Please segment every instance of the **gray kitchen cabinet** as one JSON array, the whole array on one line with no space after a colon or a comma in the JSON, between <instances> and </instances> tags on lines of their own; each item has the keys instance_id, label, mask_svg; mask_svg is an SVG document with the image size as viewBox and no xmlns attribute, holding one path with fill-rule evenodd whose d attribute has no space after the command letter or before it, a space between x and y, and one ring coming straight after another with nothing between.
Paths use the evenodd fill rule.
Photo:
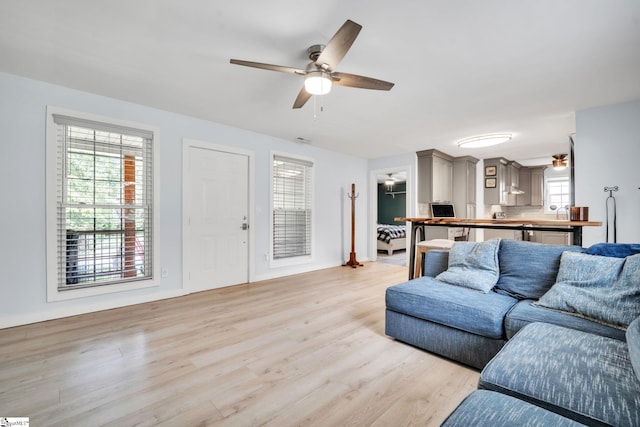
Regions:
<instances>
[{"instance_id":1,"label":"gray kitchen cabinet","mask_svg":"<svg viewBox=\"0 0 640 427\"><path fill-rule=\"evenodd\" d=\"M509 161L503 158L491 158L484 161L484 196L485 204L490 205L507 205L508 201L508 188L510 185L510 180L507 184L508 176L508 170L507 166ZM489 174L486 172L492 172Z\"/></svg>"},{"instance_id":2,"label":"gray kitchen cabinet","mask_svg":"<svg viewBox=\"0 0 640 427\"><path fill-rule=\"evenodd\" d=\"M506 200L507 200L506 205L509 206L517 206L517 197L520 190L520 170L522 167L520 164L514 161L510 161L507 165L506 189L507 193Z\"/></svg>"},{"instance_id":3,"label":"gray kitchen cabinet","mask_svg":"<svg viewBox=\"0 0 640 427\"><path fill-rule=\"evenodd\" d=\"M538 231L533 231L533 241L540 243L546 244L561 245L567 245L571 243L572 239L572 233L568 232L539 231Z\"/></svg>"},{"instance_id":4,"label":"gray kitchen cabinet","mask_svg":"<svg viewBox=\"0 0 640 427\"><path fill-rule=\"evenodd\" d=\"M419 203L444 202L451 203L453 198L453 157L434 149L417 152L418 160L418 180L417 191Z\"/></svg>"},{"instance_id":5,"label":"gray kitchen cabinet","mask_svg":"<svg viewBox=\"0 0 640 427\"><path fill-rule=\"evenodd\" d=\"M544 206L544 172L546 167L540 167L530 168L531 177L530 200L530 206Z\"/></svg>"},{"instance_id":6,"label":"gray kitchen cabinet","mask_svg":"<svg viewBox=\"0 0 640 427\"><path fill-rule=\"evenodd\" d=\"M523 193L516 196L516 206L543 206L544 202L544 170L546 166L542 167L522 167L519 171L519 188Z\"/></svg>"},{"instance_id":7,"label":"gray kitchen cabinet","mask_svg":"<svg viewBox=\"0 0 640 427\"><path fill-rule=\"evenodd\" d=\"M456 210L462 212L466 211L465 204L476 204L476 165L479 160L470 156L456 157L453 162L453 202L456 206Z\"/></svg>"},{"instance_id":8,"label":"gray kitchen cabinet","mask_svg":"<svg viewBox=\"0 0 640 427\"><path fill-rule=\"evenodd\" d=\"M456 157L453 162L453 202L455 210L457 216L463 218L475 218L476 214L476 165L480 159L469 156L464 156L460 157ZM469 235L469 239L475 239L475 230L471 229Z\"/></svg>"},{"instance_id":9,"label":"gray kitchen cabinet","mask_svg":"<svg viewBox=\"0 0 640 427\"><path fill-rule=\"evenodd\" d=\"M516 195L516 206L527 206L531 205L531 168L524 167L519 170L519 188L523 193Z\"/></svg>"},{"instance_id":10,"label":"gray kitchen cabinet","mask_svg":"<svg viewBox=\"0 0 640 427\"><path fill-rule=\"evenodd\" d=\"M523 236L522 231L518 230L512 230L490 229L484 229L484 241L497 238L503 239L518 240L523 240L522 237Z\"/></svg>"}]
</instances>

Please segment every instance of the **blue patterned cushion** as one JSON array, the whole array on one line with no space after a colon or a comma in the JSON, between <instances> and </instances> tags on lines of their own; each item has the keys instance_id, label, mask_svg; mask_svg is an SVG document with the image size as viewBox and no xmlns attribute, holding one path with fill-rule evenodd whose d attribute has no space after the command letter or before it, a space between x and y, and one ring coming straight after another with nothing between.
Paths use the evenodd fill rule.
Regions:
<instances>
[{"instance_id":1,"label":"blue patterned cushion","mask_svg":"<svg viewBox=\"0 0 640 427\"><path fill-rule=\"evenodd\" d=\"M480 291L486 293L494 287L499 277L498 262L498 257L499 239L493 239L483 242L458 242L454 244L450 251L448 261L448 269L435 277L437 279L450 284Z\"/></svg>"},{"instance_id":2,"label":"blue patterned cushion","mask_svg":"<svg viewBox=\"0 0 640 427\"><path fill-rule=\"evenodd\" d=\"M508 394L588 425L640 426L640 381L634 374L626 342L544 323L535 323L524 327L486 366L480 375L479 388Z\"/></svg>"},{"instance_id":3,"label":"blue patterned cushion","mask_svg":"<svg viewBox=\"0 0 640 427\"><path fill-rule=\"evenodd\" d=\"M566 251L582 251L581 246L551 245L524 241L502 240L498 254L500 271L500 277L495 288L496 292L502 293L520 299L539 299L555 283L562 253Z\"/></svg>"},{"instance_id":4,"label":"blue patterned cushion","mask_svg":"<svg viewBox=\"0 0 640 427\"><path fill-rule=\"evenodd\" d=\"M575 427L584 425L508 395L484 390L476 390L467 397L444 422L440 427L511 427L516 426L539 427Z\"/></svg>"},{"instance_id":5,"label":"blue patterned cushion","mask_svg":"<svg viewBox=\"0 0 640 427\"><path fill-rule=\"evenodd\" d=\"M567 252L562 255L560 268L557 278L557 282L536 304L548 308L560 310L600 321L613 326L625 328L636 318L640 315L640 254L628 257L624 259Z\"/></svg>"},{"instance_id":6,"label":"blue patterned cushion","mask_svg":"<svg viewBox=\"0 0 640 427\"><path fill-rule=\"evenodd\" d=\"M630 324L627 330L626 335L627 342L629 350L630 357L633 367L637 377L640 381L640 316Z\"/></svg>"},{"instance_id":7,"label":"blue patterned cushion","mask_svg":"<svg viewBox=\"0 0 640 427\"><path fill-rule=\"evenodd\" d=\"M624 341L625 341L625 331L619 328L606 325L601 322L597 322L593 320L556 310L551 310L535 305L532 300L522 300L517 303L507 314L504 321L506 337L510 339L521 329L528 324L538 322L548 323L595 334Z\"/></svg>"}]
</instances>

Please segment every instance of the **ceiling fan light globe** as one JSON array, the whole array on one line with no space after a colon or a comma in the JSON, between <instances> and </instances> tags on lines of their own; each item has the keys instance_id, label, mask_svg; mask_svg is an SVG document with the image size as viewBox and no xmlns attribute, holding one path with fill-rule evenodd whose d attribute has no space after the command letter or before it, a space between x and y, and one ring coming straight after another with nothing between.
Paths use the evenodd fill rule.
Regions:
<instances>
[{"instance_id":1,"label":"ceiling fan light globe","mask_svg":"<svg viewBox=\"0 0 640 427\"><path fill-rule=\"evenodd\" d=\"M305 77L304 86L307 92L313 95L324 95L330 92L332 84L332 81L328 73L321 71L313 71L308 73Z\"/></svg>"},{"instance_id":2,"label":"ceiling fan light globe","mask_svg":"<svg viewBox=\"0 0 640 427\"><path fill-rule=\"evenodd\" d=\"M556 170L562 170L566 168L567 167L567 163L565 161L558 159L554 159L552 162L553 169Z\"/></svg>"}]
</instances>

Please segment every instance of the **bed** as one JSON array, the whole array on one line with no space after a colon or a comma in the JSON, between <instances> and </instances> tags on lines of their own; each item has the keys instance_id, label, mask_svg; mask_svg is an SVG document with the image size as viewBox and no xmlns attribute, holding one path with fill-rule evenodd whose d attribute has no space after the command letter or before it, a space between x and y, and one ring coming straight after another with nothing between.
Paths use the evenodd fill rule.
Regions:
<instances>
[{"instance_id":1,"label":"bed","mask_svg":"<svg viewBox=\"0 0 640 427\"><path fill-rule=\"evenodd\" d=\"M377 250L382 250L387 251L388 255L392 255L394 251L404 249L406 249L406 225L390 225L380 224L377 228Z\"/></svg>"}]
</instances>

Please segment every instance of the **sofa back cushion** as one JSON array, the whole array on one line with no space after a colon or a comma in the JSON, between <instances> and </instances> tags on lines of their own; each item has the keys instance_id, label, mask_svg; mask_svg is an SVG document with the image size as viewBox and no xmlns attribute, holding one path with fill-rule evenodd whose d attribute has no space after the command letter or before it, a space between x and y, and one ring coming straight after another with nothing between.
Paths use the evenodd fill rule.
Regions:
<instances>
[{"instance_id":1,"label":"sofa back cushion","mask_svg":"<svg viewBox=\"0 0 640 427\"><path fill-rule=\"evenodd\" d=\"M501 240L498 256L499 260L500 275L495 291L520 299L538 299L551 288L551 286L555 283L562 253L566 251L582 251L581 246L551 245L524 241L508 240Z\"/></svg>"},{"instance_id":2,"label":"sofa back cushion","mask_svg":"<svg viewBox=\"0 0 640 427\"><path fill-rule=\"evenodd\" d=\"M435 250L430 250L424 254L422 271L424 276L434 277L448 269L448 264L449 250L441 250L433 249Z\"/></svg>"},{"instance_id":3,"label":"sofa back cushion","mask_svg":"<svg viewBox=\"0 0 640 427\"><path fill-rule=\"evenodd\" d=\"M629 326L626 332L626 338L630 356L631 362L636 375L640 381L640 316L629 325Z\"/></svg>"}]
</instances>

